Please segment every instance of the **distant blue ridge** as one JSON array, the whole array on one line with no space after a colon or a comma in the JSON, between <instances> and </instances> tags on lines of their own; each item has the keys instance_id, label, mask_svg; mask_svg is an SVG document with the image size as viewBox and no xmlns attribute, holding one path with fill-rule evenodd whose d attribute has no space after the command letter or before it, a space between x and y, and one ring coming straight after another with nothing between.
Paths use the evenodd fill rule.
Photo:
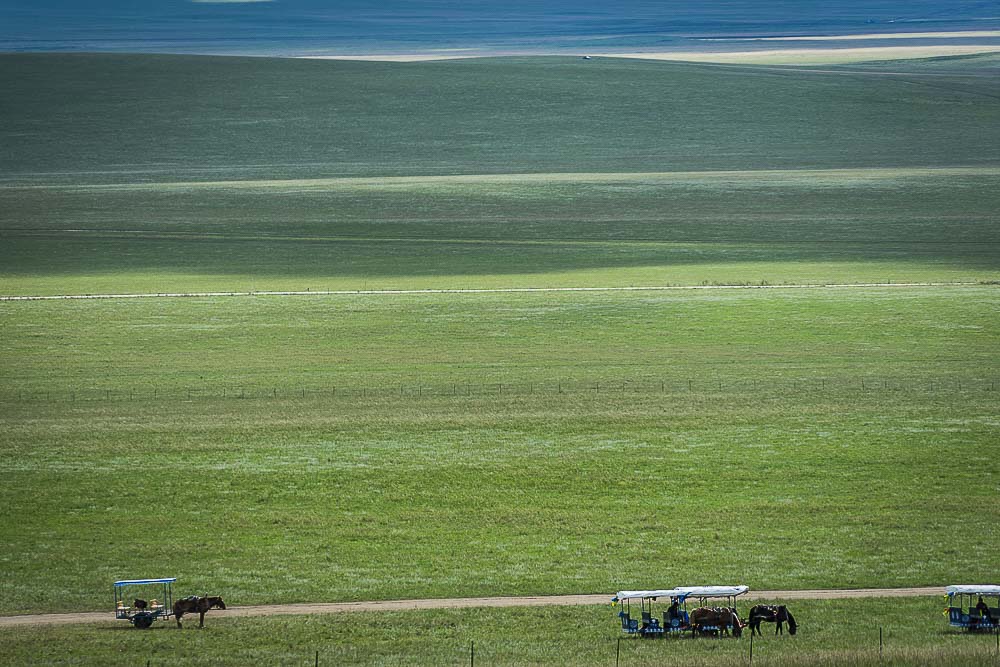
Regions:
<instances>
[{"instance_id":1,"label":"distant blue ridge","mask_svg":"<svg viewBox=\"0 0 1000 667\"><path fill-rule=\"evenodd\" d=\"M607 50L669 47L688 50L708 48L699 39L712 38L880 32L917 32L1000 29L1000 0L734 0L727 2L668 2L661 0L578 1L470 0L447 2L428 0L275 0L271 2L194 2L190 0L159 0L155 3L127 0L0 0L0 51L88 51L291 55L425 52L443 49L490 51L567 53L586 48ZM711 48L733 48L716 42Z\"/></svg>"}]
</instances>

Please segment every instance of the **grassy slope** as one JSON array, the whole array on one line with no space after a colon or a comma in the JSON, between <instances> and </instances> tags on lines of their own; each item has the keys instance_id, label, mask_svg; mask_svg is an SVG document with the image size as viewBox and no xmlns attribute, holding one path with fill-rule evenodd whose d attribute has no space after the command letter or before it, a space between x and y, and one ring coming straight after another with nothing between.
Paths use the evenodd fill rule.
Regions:
<instances>
[{"instance_id":1,"label":"grassy slope","mask_svg":"<svg viewBox=\"0 0 1000 667\"><path fill-rule=\"evenodd\" d=\"M911 78L615 60L582 61L570 58L495 59L406 64L166 56L5 55L0 75L4 90L2 142L8 152L1 175L20 182L79 182L472 173L618 172L735 169L929 166L996 163L1000 139L996 80L985 76L972 88L965 77Z\"/></svg>"},{"instance_id":2,"label":"grassy slope","mask_svg":"<svg viewBox=\"0 0 1000 667\"><path fill-rule=\"evenodd\" d=\"M615 665L616 651L621 665L657 665L678 662L688 665L747 665L750 638L713 640L688 638L650 641L624 637L616 629L615 609L605 606L346 614L325 616L231 619L208 616L205 630L178 630L165 626L139 632L124 625L104 627L83 626L21 630L4 645L9 656L20 665L106 665L109 657L132 664L171 664L180 653L189 665L312 664L318 651L320 665L469 665L471 645L475 641L475 664L562 665ZM937 598L840 601L796 601L789 603L801 627L797 636L773 636L773 626L763 625L764 636L754 640L754 661L774 665L983 665L997 659L993 636L971 636L949 628L940 613L943 603ZM879 657L879 628L883 631L883 653Z\"/></svg>"},{"instance_id":3,"label":"grassy slope","mask_svg":"<svg viewBox=\"0 0 1000 667\"><path fill-rule=\"evenodd\" d=\"M1 139L7 150L0 191L0 292L14 293L592 285L968 280L997 280L996 224L1000 110L989 58L892 66L915 74L883 76L876 65L861 73L550 58L394 64L223 58L4 55ZM386 175L539 173L536 179L396 182ZM355 182L288 179L373 175L374 180ZM755 173L678 175L662 172L721 170ZM902 169L971 166L977 170L942 172ZM594 171L607 177L551 176ZM861 170L805 173L807 168ZM95 189L94 183L134 184Z\"/></svg>"},{"instance_id":4,"label":"grassy slope","mask_svg":"<svg viewBox=\"0 0 1000 667\"><path fill-rule=\"evenodd\" d=\"M644 381L783 380L910 378L927 386L931 381L989 379L996 369L998 292L992 286L928 289L863 289L700 291L619 293L517 294L238 298L5 303L7 333L0 345L7 362L0 371L0 396L16 399L16 392L87 392L158 389L163 397L191 389L218 392L222 387L290 391L422 384L440 389L456 383L527 383Z\"/></svg>"},{"instance_id":5,"label":"grassy slope","mask_svg":"<svg viewBox=\"0 0 1000 667\"><path fill-rule=\"evenodd\" d=\"M995 403L995 288L606 295L493 295L460 297L255 299L8 304L7 358L3 448L6 568L4 612L102 607L107 580L166 572L182 577L185 591L219 589L244 603L257 602L600 591L680 580L745 581L756 587L877 586L988 579L996 526ZM519 383L505 393L477 385L471 397L446 395L480 382ZM174 545L207 545L195 556L178 559ZM158 547L137 550L122 547L154 538ZM234 399L236 386L251 388L252 400ZM435 395L417 394L415 383L429 385ZM967 544L944 535L980 535Z\"/></svg>"},{"instance_id":6,"label":"grassy slope","mask_svg":"<svg viewBox=\"0 0 1000 667\"><path fill-rule=\"evenodd\" d=\"M0 188L0 203L4 204L3 292L19 294L241 290L627 285L643 284L880 282L994 280L1000 278L997 214L1000 204L1000 169L977 168L950 170L908 169L661 174L545 175L518 178L278 181L102 187Z\"/></svg>"}]
</instances>

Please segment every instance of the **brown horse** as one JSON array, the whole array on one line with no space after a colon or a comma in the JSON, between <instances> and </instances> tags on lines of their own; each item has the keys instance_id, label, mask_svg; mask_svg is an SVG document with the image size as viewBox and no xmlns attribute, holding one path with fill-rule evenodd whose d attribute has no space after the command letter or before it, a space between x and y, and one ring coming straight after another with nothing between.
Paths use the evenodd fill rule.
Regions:
<instances>
[{"instance_id":1,"label":"brown horse","mask_svg":"<svg viewBox=\"0 0 1000 667\"><path fill-rule=\"evenodd\" d=\"M719 607L715 608L701 607L692 611L690 615L690 622L692 629L692 634L711 634L726 633L731 626L733 636L739 638L741 636L744 625L740 620L735 609Z\"/></svg>"},{"instance_id":2,"label":"brown horse","mask_svg":"<svg viewBox=\"0 0 1000 667\"><path fill-rule=\"evenodd\" d=\"M226 606L222 598L217 596L211 597L205 597L192 596L175 601L172 608L178 627L182 627L181 622L181 617L186 614L199 613L200 617L199 627L204 627L204 618L205 614L209 609L216 608L225 610Z\"/></svg>"},{"instance_id":3,"label":"brown horse","mask_svg":"<svg viewBox=\"0 0 1000 667\"><path fill-rule=\"evenodd\" d=\"M760 622L771 622L776 623L776 630L775 634L783 633L783 623L787 622L788 626L789 634L794 636L797 631L797 624L794 618L784 605L777 606L769 605L757 605L752 607L749 613L748 620L752 634L761 635L760 628Z\"/></svg>"}]
</instances>

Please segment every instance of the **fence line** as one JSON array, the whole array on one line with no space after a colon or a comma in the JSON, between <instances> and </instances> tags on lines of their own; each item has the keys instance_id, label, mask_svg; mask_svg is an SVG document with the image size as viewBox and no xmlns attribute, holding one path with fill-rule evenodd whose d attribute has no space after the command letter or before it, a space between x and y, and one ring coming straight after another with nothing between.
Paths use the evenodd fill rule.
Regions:
<instances>
[{"instance_id":1,"label":"fence line","mask_svg":"<svg viewBox=\"0 0 1000 667\"><path fill-rule=\"evenodd\" d=\"M500 382L486 383L456 382L404 382L373 384L337 384L310 386L219 385L192 387L129 386L125 387L0 390L0 403L20 402L164 402L212 400L379 399L414 399L450 397L475 397L574 396L682 394L734 394L750 396L780 393L819 394L914 392L942 394L995 392L1000 386L1000 379L980 378L963 378L929 379L859 376L851 377L791 379L779 378L685 378L626 380L553 380L537 382Z\"/></svg>"}]
</instances>

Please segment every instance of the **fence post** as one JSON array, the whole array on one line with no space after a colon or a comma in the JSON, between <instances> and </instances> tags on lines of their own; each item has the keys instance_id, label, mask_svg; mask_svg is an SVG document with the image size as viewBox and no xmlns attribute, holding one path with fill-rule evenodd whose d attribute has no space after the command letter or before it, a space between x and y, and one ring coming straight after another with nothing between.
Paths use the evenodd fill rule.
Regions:
<instances>
[{"instance_id":1,"label":"fence post","mask_svg":"<svg viewBox=\"0 0 1000 667\"><path fill-rule=\"evenodd\" d=\"M474 667L475 655L475 646L474 641L471 642L470 657L470 667Z\"/></svg>"},{"instance_id":2,"label":"fence post","mask_svg":"<svg viewBox=\"0 0 1000 667\"><path fill-rule=\"evenodd\" d=\"M881 625L879 628L879 661L882 662L883 650L883 629Z\"/></svg>"},{"instance_id":3,"label":"fence post","mask_svg":"<svg viewBox=\"0 0 1000 667\"><path fill-rule=\"evenodd\" d=\"M319 663L319 653L318 649L315 653L315 664L314 662L315 667L318 667Z\"/></svg>"},{"instance_id":4,"label":"fence post","mask_svg":"<svg viewBox=\"0 0 1000 667\"><path fill-rule=\"evenodd\" d=\"M617 640L616 659L616 664L615 662L616 667L619 667L620 655L620 650L621 640L620 636Z\"/></svg>"},{"instance_id":5,"label":"fence post","mask_svg":"<svg viewBox=\"0 0 1000 667\"><path fill-rule=\"evenodd\" d=\"M749 663L750 667L752 667L753 653L753 646L754 634L752 630L751 634L750 643L749 659Z\"/></svg>"}]
</instances>

